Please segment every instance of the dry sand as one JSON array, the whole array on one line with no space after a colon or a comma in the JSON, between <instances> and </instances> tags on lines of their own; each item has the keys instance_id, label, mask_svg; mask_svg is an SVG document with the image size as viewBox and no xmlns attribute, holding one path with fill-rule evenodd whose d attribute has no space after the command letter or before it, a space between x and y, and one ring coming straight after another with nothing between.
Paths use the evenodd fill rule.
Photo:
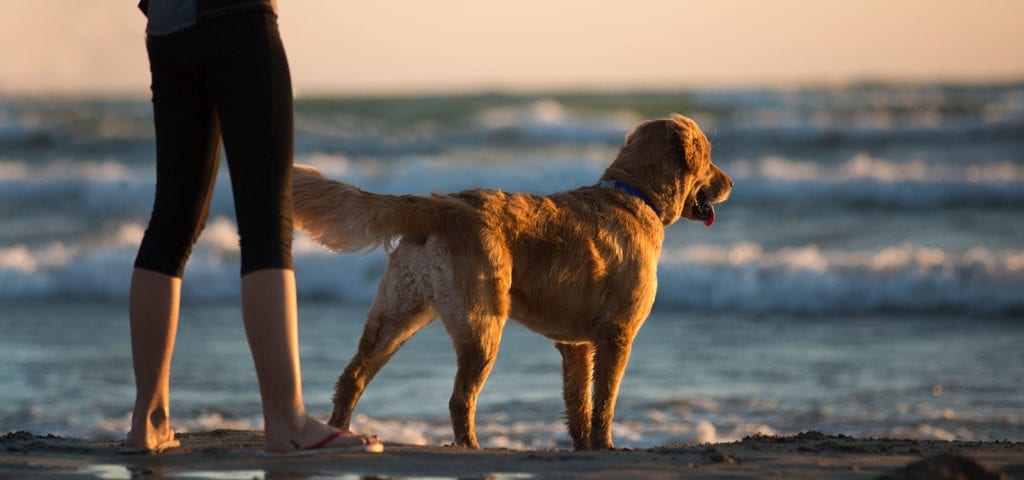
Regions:
<instances>
[{"instance_id":1,"label":"dry sand","mask_svg":"<svg viewBox=\"0 0 1024 480\"><path fill-rule=\"evenodd\" d=\"M118 455L119 442L84 440L52 436L41 437L20 431L0 437L0 479L143 478L215 479L380 479L385 478L496 479L557 478L561 479L776 478L893 478L897 479L988 478L1024 479L1024 442L958 442L852 438L844 436L829 436L812 432L786 437L753 436L736 443L668 446L644 449L599 452L480 450L388 444L383 454L327 453L307 457L267 458L257 456L262 444L261 432L223 430L179 435L184 447L158 455Z\"/></svg>"}]
</instances>

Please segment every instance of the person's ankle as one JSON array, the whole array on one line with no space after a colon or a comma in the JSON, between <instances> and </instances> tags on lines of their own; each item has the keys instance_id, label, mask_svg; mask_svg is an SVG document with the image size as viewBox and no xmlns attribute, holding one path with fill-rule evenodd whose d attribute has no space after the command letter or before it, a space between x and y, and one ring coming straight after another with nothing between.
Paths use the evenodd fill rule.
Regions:
<instances>
[{"instance_id":1,"label":"person's ankle","mask_svg":"<svg viewBox=\"0 0 1024 480\"><path fill-rule=\"evenodd\" d=\"M170 420L168 411L163 408L158 408L151 412L133 416L131 428L126 437L126 443L130 445L147 448L151 448L174 439L174 433L170 426Z\"/></svg>"},{"instance_id":2,"label":"person's ankle","mask_svg":"<svg viewBox=\"0 0 1024 480\"><path fill-rule=\"evenodd\" d=\"M282 418L264 418L265 427L264 431L265 435L265 446L267 451L277 451L298 450L305 446L302 442L311 423L317 421L304 414L301 415L289 416Z\"/></svg>"}]
</instances>

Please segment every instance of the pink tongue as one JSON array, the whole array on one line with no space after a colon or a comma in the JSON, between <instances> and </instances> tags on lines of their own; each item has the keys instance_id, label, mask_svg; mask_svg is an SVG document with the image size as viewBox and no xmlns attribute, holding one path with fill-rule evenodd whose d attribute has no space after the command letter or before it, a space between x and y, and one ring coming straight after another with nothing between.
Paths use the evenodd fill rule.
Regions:
<instances>
[{"instance_id":1,"label":"pink tongue","mask_svg":"<svg viewBox=\"0 0 1024 480\"><path fill-rule=\"evenodd\" d=\"M705 220L704 225L709 228L712 226L716 218L714 209L713 205L709 202L705 204L710 213L709 217Z\"/></svg>"}]
</instances>

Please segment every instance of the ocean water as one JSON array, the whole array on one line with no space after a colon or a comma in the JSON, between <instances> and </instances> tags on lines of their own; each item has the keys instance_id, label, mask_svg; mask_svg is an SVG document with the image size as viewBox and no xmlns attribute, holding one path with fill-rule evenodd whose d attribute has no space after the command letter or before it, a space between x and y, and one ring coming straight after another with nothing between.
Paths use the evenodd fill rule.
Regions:
<instances>
[{"instance_id":1,"label":"ocean water","mask_svg":"<svg viewBox=\"0 0 1024 480\"><path fill-rule=\"evenodd\" d=\"M374 192L422 194L482 187L544 194L595 182L634 123L676 111L695 118L713 143L713 158L737 183L712 229L686 220L669 227L659 267L659 292L654 312L637 339L618 404L614 433L617 445L638 447L681 442L727 441L758 433L785 434L811 429L834 434L971 440L1024 439L1024 83L993 85L919 85L863 84L814 88L298 99L296 107L296 160ZM23 430L97 438L120 438L127 427L133 393L126 306L131 264L152 203L154 166L150 103L143 99L0 99L0 431ZM222 168L208 224L185 273L184 304L172 380L172 411L178 429L260 428L259 399L238 309L238 245L226 172ZM306 401L314 415L327 416L333 382L353 352L386 258L383 253L334 255L300 234L294 243ZM569 447L561 418L560 359L550 341L509 322L499 359L479 401L478 428L484 446L523 448ZM433 445L452 441L446 404L454 373L454 356L443 328L435 323L412 339L371 384L357 410L355 428L394 441Z\"/></svg>"}]
</instances>

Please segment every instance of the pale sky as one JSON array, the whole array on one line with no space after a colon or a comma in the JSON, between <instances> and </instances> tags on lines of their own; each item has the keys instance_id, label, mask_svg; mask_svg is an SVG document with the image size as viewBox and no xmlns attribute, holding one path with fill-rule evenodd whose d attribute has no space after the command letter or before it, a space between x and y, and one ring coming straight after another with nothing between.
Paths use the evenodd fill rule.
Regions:
<instances>
[{"instance_id":1,"label":"pale sky","mask_svg":"<svg viewBox=\"0 0 1024 480\"><path fill-rule=\"evenodd\" d=\"M296 94L408 93L494 90L725 87L875 80L943 81L1024 79L1024 0L490 0L278 0L281 30L289 57ZM145 19L131 0L2 0L3 14L0 18L0 95L31 94L115 94L148 95L149 75L144 43Z\"/></svg>"}]
</instances>

